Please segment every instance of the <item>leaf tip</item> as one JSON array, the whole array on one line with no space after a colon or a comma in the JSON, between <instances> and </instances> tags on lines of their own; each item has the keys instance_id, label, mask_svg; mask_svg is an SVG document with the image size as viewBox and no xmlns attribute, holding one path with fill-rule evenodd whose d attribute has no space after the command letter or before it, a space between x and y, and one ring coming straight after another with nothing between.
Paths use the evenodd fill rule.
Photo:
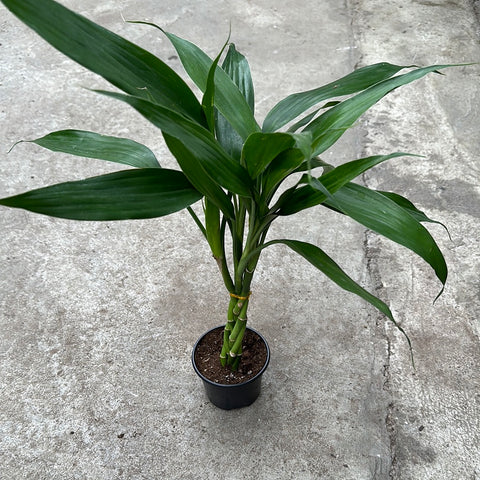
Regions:
<instances>
[{"instance_id":1,"label":"leaf tip","mask_svg":"<svg viewBox=\"0 0 480 480\"><path fill-rule=\"evenodd\" d=\"M26 143L30 141L24 140L20 140L16 142L10 147L10 148L7 152L7 154L11 153L11 152L17 145L21 143Z\"/></svg>"}]
</instances>

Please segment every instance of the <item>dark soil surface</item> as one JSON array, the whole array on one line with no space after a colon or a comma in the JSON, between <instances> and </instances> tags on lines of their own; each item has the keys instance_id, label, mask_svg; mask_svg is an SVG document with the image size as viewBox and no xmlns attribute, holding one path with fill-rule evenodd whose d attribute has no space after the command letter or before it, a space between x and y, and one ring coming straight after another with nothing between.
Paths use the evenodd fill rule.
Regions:
<instances>
[{"instance_id":1,"label":"dark soil surface","mask_svg":"<svg viewBox=\"0 0 480 480\"><path fill-rule=\"evenodd\" d=\"M236 384L245 382L256 375L264 366L267 359L267 350L265 345L261 338L254 332L247 329L243 341L243 349L241 361L237 371L233 372L227 367L221 367L219 356L221 351L223 340L223 327L220 327L204 335L205 336L198 344L195 354L195 362L199 371L207 378L215 383L224 384Z\"/></svg>"}]
</instances>

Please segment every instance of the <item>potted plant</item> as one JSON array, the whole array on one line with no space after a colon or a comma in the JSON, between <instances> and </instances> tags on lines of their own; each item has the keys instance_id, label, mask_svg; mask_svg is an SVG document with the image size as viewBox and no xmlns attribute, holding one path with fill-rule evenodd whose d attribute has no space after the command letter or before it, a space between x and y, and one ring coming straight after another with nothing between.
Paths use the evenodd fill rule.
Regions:
<instances>
[{"instance_id":1,"label":"potted plant","mask_svg":"<svg viewBox=\"0 0 480 480\"><path fill-rule=\"evenodd\" d=\"M105 175L45 187L0 199L0 204L67 219L103 221L160 217L186 209L208 243L230 298L225 325L198 340L193 353L194 368L204 380L208 395L215 404L226 409L249 405L258 396L261 377L269 361L269 348L261 336L247 327L247 313L252 282L259 257L265 248L280 244L285 245L312 264L342 288L358 295L378 309L403 332L411 349L410 340L385 303L368 292L347 275L321 247L296 239L268 238L269 228L277 218L291 216L305 209L320 206L350 217L366 227L412 250L431 265L443 286L447 277L446 262L436 243L422 223L432 221L405 198L395 193L372 190L353 181L356 177L384 161L409 154L396 152L352 160L337 166L329 165L320 158L367 110L391 91L451 65L420 67L380 63L361 68L336 81L312 90L288 96L272 108L260 126L254 115L254 92L248 61L227 41L214 61L193 43L162 30L175 48L186 72L203 94L198 99L181 77L154 55L51 0L0 0L8 9L58 50L107 80L121 91L96 91L101 94L126 102L158 128L178 164L178 169L161 168L153 153L146 147L131 140L79 130L57 131L32 141L49 150L125 164L134 167ZM222 376L241 383L225 385L223 378L209 378L208 368L220 370ZM214 360L214 367L202 368L206 361L201 352ZM202 201L200 212L191 206ZM261 362L256 369L252 366L259 358Z\"/></svg>"}]
</instances>

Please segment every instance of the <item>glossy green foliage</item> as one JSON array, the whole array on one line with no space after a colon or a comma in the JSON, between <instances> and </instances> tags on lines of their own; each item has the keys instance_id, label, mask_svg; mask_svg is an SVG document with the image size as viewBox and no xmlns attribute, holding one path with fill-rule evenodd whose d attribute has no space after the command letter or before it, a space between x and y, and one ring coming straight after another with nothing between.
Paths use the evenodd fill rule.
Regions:
<instances>
[{"instance_id":1,"label":"glossy green foliage","mask_svg":"<svg viewBox=\"0 0 480 480\"><path fill-rule=\"evenodd\" d=\"M141 168L160 167L159 163L152 151L145 146L134 141L128 139L103 135L92 132L76 130L64 130L51 133L43 137L31 141L31 142L55 152L61 152L81 157L97 159L129 165L133 167Z\"/></svg>"},{"instance_id":2,"label":"glossy green foliage","mask_svg":"<svg viewBox=\"0 0 480 480\"><path fill-rule=\"evenodd\" d=\"M248 102L234 81L235 77L231 78L228 73L218 67L215 70L215 106L219 111L227 120L233 128L244 140L252 133L260 129L255 120L253 112ZM205 92L207 85L208 74L213 61L201 50L195 45L170 33L166 32L165 33L175 48L186 71L202 92Z\"/></svg>"},{"instance_id":3,"label":"glossy green foliage","mask_svg":"<svg viewBox=\"0 0 480 480\"><path fill-rule=\"evenodd\" d=\"M2 0L3 4L14 14L54 47L64 54L93 72L98 74L117 87L129 94L151 99L160 104L184 114L201 123L202 119L201 105L186 84L173 70L155 56L114 33L67 9L53 0Z\"/></svg>"},{"instance_id":4,"label":"glossy green foliage","mask_svg":"<svg viewBox=\"0 0 480 480\"><path fill-rule=\"evenodd\" d=\"M165 134L180 141L196 159L199 166L203 167L213 179L221 186L235 193L246 196L251 195L251 181L245 169L240 165L224 151L211 133L206 129L178 113L144 99L114 92L98 92L123 101L130 105L156 126Z\"/></svg>"},{"instance_id":5,"label":"glossy green foliage","mask_svg":"<svg viewBox=\"0 0 480 480\"><path fill-rule=\"evenodd\" d=\"M78 220L118 220L152 218L163 216L179 211L199 200L202 196L188 181L181 171L156 168L143 168L116 172L83 180L63 183L30 191L22 194L1 199L0 203L6 206L20 207L35 212L57 217Z\"/></svg>"},{"instance_id":6,"label":"glossy green foliage","mask_svg":"<svg viewBox=\"0 0 480 480\"><path fill-rule=\"evenodd\" d=\"M275 131L282 127L302 114L311 107L315 106L328 99L338 97L354 94L394 75L406 67L394 65L387 63L380 63L361 68L340 79L321 87L309 91L293 94L281 101L268 113L263 124L263 131ZM311 120L311 116L306 116L307 120Z\"/></svg>"},{"instance_id":7,"label":"glossy green foliage","mask_svg":"<svg viewBox=\"0 0 480 480\"><path fill-rule=\"evenodd\" d=\"M254 112L254 88L249 65L246 59L241 53L236 50L234 43L230 45L222 65L222 68L232 80L246 100L251 111ZM216 122L215 126L217 139L226 151L236 159L239 160L243 146L243 139L237 132L229 121L217 110L216 113Z\"/></svg>"},{"instance_id":8,"label":"glossy green foliage","mask_svg":"<svg viewBox=\"0 0 480 480\"><path fill-rule=\"evenodd\" d=\"M213 60L196 45L158 27L174 46L188 76L200 89L202 96L198 99L184 80L161 60L141 48L51 0L0 0L13 13L59 51L105 79L124 92L97 92L128 104L158 128L178 164L179 170L162 169L154 155L148 148L131 140L78 130L53 132L32 142L49 150L129 165L133 169L74 182L63 183L0 199L0 204L64 218L83 220L114 220L159 217L187 208L210 246L231 299L221 363L238 365L250 288L259 257L264 248L281 243L308 261L338 285L368 301L395 322L387 305L366 291L346 274L329 255L318 246L291 239L266 240L270 226L277 218L291 216L307 208L324 207L346 216L416 253L430 265L443 285L448 277L445 261L433 238L420 222L433 222L405 198L393 192L378 192L351 182L359 175L385 161L408 154L399 152L348 161L335 167L324 162L318 156L333 145L371 107L391 91L449 66L408 67L382 63L363 67L327 85L291 95L277 103L266 116L261 129L254 115L254 90L250 67L245 57L228 41ZM203 198L203 211L196 213L190 206ZM334 255L341 257L341 248Z\"/></svg>"}]
</instances>

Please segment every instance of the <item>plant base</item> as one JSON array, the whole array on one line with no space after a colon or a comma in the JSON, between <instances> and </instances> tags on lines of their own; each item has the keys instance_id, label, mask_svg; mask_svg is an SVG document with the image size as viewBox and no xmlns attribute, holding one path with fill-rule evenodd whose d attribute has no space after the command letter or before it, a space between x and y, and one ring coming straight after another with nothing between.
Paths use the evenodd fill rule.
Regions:
<instances>
[{"instance_id":1,"label":"plant base","mask_svg":"<svg viewBox=\"0 0 480 480\"><path fill-rule=\"evenodd\" d=\"M220 408L227 410L244 407L252 404L258 397L260 393L262 376L268 365L270 357L269 347L265 339L257 332L247 327L244 339L242 359L238 372L233 372L227 367L221 367L219 357L223 340L223 325L210 330L200 337L193 348L192 357L192 363L195 371L202 380L207 396L211 403Z\"/></svg>"}]
</instances>

